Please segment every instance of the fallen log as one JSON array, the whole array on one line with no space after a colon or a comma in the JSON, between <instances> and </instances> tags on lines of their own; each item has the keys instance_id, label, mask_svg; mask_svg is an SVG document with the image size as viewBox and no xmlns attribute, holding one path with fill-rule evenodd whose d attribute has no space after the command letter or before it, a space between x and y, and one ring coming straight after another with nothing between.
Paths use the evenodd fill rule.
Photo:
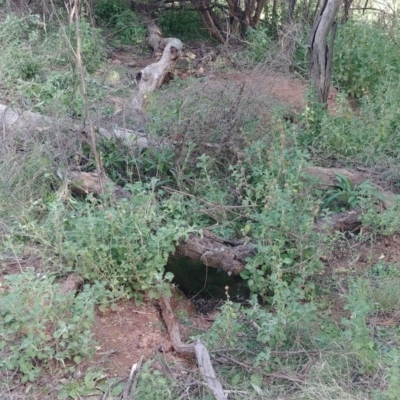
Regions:
<instances>
[{"instance_id":1,"label":"fallen log","mask_svg":"<svg viewBox=\"0 0 400 400\"><path fill-rule=\"evenodd\" d=\"M50 118L43 116L39 114L27 111L23 112L10 106L0 104L0 124L2 128L3 132L3 141L7 141L7 130L12 130L13 134L16 131L20 133L24 133L28 131L49 129L54 123Z\"/></svg>"},{"instance_id":2,"label":"fallen log","mask_svg":"<svg viewBox=\"0 0 400 400\"><path fill-rule=\"evenodd\" d=\"M130 192L124 189L120 186L113 183L104 173L100 174L96 172L86 172L70 170L59 171L56 173L71 189L74 193L86 195L90 193L98 195L103 193L111 188L113 193L117 199L125 198L129 199L132 197Z\"/></svg>"},{"instance_id":3,"label":"fallen log","mask_svg":"<svg viewBox=\"0 0 400 400\"><path fill-rule=\"evenodd\" d=\"M246 258L253 256L255 253L254 245L250 243L246 244L232 244L218 237L210 232L204 229L202 238L194 234L189 235L188 239L180 243L176 248L176 254L189 257L194 260L203 262L207 266L215 268L219 268L231 275L232 274L237 275L244 269L246 262Z\"/></svg>"},{"instance_id":4,"label":"fallen log","mask_svg":"<svg viewBox=\"0 0 400 400\"><path fill-rule=\"evenodd\" d=\"M353 232L358 229L362 225L361 218L363 214L363 211L361 207L355 207L354 209L339 213L328 216L317 220L314 226L314 229L321 232L331 232L335 231L348 232Z\"/></svg>"},{"instance_id":5,"label":"fallen log","mask_svg":"<svg viewBox=\"0 0 400 400\"><path fill-rule=\"evenodd\" d=\"M27 138L32 135L32 132L37 132L50 131L56 127L56 121L40 114L28 111L24 111L4 105L0 105L0 123L3 133L2 137L3 145L11 145L17 138L22 139ZM144 133L128 129L115 128L111 130L100 127L95 127L95 130L100 138L114 139L118 139L122 140L131 147L144 149L147 148L160 149L172 144L166 138L157 138L149 136ZM69 129L74 132L85 133L84 129L73 121L65 121L70 125Z\"/></svg>"},{"instance_id":6,"label":"fallen log","mask_svg":"<svg viewBox=\"0 0 400 400\"><path fill-rule=\"evenodd\" d=\"M138 93L134 97L132 103L134 109L142 110L146 94L153 91L162 85L168 73L172 73L177 60L180 57L183 46L182 42L178 39L174 38L170 38L166 44L161 58L158 62L152 63L140 71L136 76L136 82L138 86Z\"/></svg>"},{"instance_id":7,"label":"fallen log","mask_svg":"<svg viewBox=\"0 0 400 400\"><path fill-rule=\"evenodd\" d=\"M365 181L369 179L369 177L366 173L354 171L342 168L326 168L315 166L304 167L303 172L316 178L322 182L319 186L322 189L328 189L334 187L338 185L337 176L342 175L350 181L354 185L358 185Z\"/></svg>"}]
</instances>

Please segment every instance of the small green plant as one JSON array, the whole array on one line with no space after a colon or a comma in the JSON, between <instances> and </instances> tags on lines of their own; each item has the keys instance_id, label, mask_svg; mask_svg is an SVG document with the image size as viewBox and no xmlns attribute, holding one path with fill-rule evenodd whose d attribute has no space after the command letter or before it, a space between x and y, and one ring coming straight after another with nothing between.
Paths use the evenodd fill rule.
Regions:
<instances>
[{"instance_id":1,"label":"small green plant","mask_svg":"<svg viewBox=\"0 0 400 400\"><path fill-rule=\"evenodd\" d=\"M400 382L399 378L400 372L400 353L398 348L393 348L384 355L383 362L385 365L385 375L384 377L387 384L386 389L382 392L377 392L375 398L378 400L397 400L398 396L400 392Z\"/></svg>"},{"instance_id":2,"label":"small green plant","mask_svg":"<svg viewBox=\"0 0 400 400\"><path fill-rule=\"evenodd\" d=\"M237 345L242 328L242 324L239 323L239 318L241 315L240 304L236 304L231 301L228 292L229 287L225 287L227 299L221 308L221 312L218 316L212 327L206 334L204 338L211 347L211 348L220 347L218 348L233 347Z\"/></svg>"},{"instance_id":3,"label":"small green plant","mask_svg":"<svg viewBox=\"0 0 400 400\"><path fill-rule=\"evenodd\" d=\"M369 285L367 281L363 279L350 282L350 293L346 296L347 302L345 308L351 312L350 318L342 320L342 324L346 327L345 335L350 343L350 347L355 353L360 363L359 369L359 373L373 373L377 368L377 361L379 358L379 354L377 350L377 346L373 338L372 332L366 323L366 318L371 311L368 295L369 293Z\"/></svg>"},{"instance_id":4,"label":"small green plant","mask_svg":"<svg viewBox=\"0 0 400 400\"><path fill-rule=\"evenodd\" d=\"M354 208L358 206L364 208L366 207L368 198L374 197L376 199L381 199L383 198L376 189L373 188L367 180L358 185L354 185L349 178L340 173L336 173L337 184L334 188L327 191L324 202L322 207L330 209L334 211L342 211Z\"/></svg>"},{"instance_id":5,"label":"small green plant","mask_svg":"<svg viewBox=\"0 0 400 400\"><path fill-rule=\"evenodd\" d=\"M373 266L371 270L371 273L373 277L380 278L400 278L400 269L398 265L390 263L381 260Z\"/></svg>"},{"instance_id":6,"label":"small green plant","mask_svg":"<svg viewBox=\"0 0 400 400\"><path fill-rule=\"evenodd\" d=\"M156 399L163 400L168 400L180 397L177 393L178 389L176 380L171 379L160 371L156 369L151 368L151 359L145 363L140 371L137 382L137 386L134 394L135 398L143 400L152 400Z\"/></svg>"},{"instance_id":7,"label":"small green plant","mask_svg":"<svg viewBox=\"0 0 400 400\"><path fill-rule=\"evenodd\" d=\"M104 387L107 388L111 384L104 379L108 376L101 371L92 372L88 371L84 376L82 380L78 380L74 379L65 384L66 383L58 385L58 393L57 397L59 400L74 399L81 399L82 397L98 395L103 394L105 390ZM114 396L119 396L124 388L120 385L113 385L112 389L110 394Z\"/></svg>"},{"instance_id":8,"label":"small green plant","mask_svg":"<svg viewBox=\"0 0 400 400\"><path fill-rule=\"evenodd\" d=\"M42 368L50 372L55 363L60 367L77 364L84 358L93 354L94 348L90 327L94 317L94 301L90 290L87 286L77 296L73 292L65 294L61 293L59 285L54 283L54 276L44 275L38 275L30 271L24 273L7 276L5 286L7 290L0 296L0 369L8 371L18 371L21 375L21 382L33 381L41 375Z\"/></svg>"}]
</instances>

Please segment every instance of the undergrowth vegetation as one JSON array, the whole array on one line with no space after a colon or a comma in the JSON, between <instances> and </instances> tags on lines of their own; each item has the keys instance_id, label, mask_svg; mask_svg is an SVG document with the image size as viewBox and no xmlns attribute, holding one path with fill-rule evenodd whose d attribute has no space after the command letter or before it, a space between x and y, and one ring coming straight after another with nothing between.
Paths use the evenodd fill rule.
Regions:
<instances>
[{"instance_id":1,"label":"undergrowth vegetation","mask_svg":"<svg viewBox=\"0 0 400 400\"><path fill-rule=\"evenodd\" d=\"M399 201L395 195L393 207L382 210L380 187L398 193L400 148L399 69L396 54L399 33L396 21L389 31L376 21L350 20L339 27L335 50L333 81L340 89L333 113L310 101L302 111L290 111L268 94L241 82L190 78L169 83L147 97L145 119L117 105L131 100L131 70L106 61L107 46L138 45L145 39L144 27L125 2L95 1L93 14L83 12L79 31L87 93L83 93L76 60L77 31L62 10L45 23L39 15L2 14L0 21L0 98L9 105L53 117L50 126L5 132L0 155L0 263L5 278L0 281L0 392L9 394L20 385L35 398L46 395L61 398L80 398L96 391L106 398L116 398L122 391L118 381L107 380L107 375L78 369L97 351L91 328L97 310L115 309L119 299L148 302L170 292L173 275L164 269L178 242L209 228L218 236L255 247L241 274L249 295L239 303L228 295L209 332L195 334L207 343L220 380L232 399L397 399L400 388L400 333L398 322L400 271L397 262L365 255L362 267L352 267L383 236L400 232ZM182 374L166 374L148 360L137 377L135 397L142 399L212 398L199 378L190 372L193 390L186 390ZM142 149L130 143L98 136L96 150L83 129L74 128L84 117L86 104L95 123L138 129L155 139L164 138L174 145ZM261 62L260 72L281 50L281 14L274 23L247 32L245 60L248 66ZM76 195L62 176L67 168L94 173L96 169L95 150L108 177L113 181L103 195ZM329 190L305 175L304 169L311 165L353 167L371 172L371 181L355 185L339 173ZM192 10L173 10L159 16L165 32L198 37L199 20ZM317 229L317 221L358 207L363 209L363 231L335 232ZM294 71L304 71L305 33L297 26L287 63ZM74 272L84 280L78 292L61 293L59 281ZM32 253L41 260L40 267L24 269L19 260ZM123 200L115 197L115 184L127 194ZM226 70L233 64L221 62L216 68ZM58 380L44 389L45 379Z\"/></svg>"},{"instance_id":2,"label":"undergrowth vegetation","mask_svg":"<svg viewBox=\"0 0 400 400\"><path fill-rule=\"evenodd\" d=\"M89 330L94 319L94 306L95 302L92 289L88 286L76 296L73 292L61 294L59 285L54 283L55 275L38 275L28 269L24 273L7 276L5 284L6 290L0 299L0 313L2 321L0 328L0 369L12 372L18 370L21 374L21 382L34 381L41 376L43 368L50 370L68 364L69 359L78 365L83 358L94 353L93 333ZM73 372L76 368L72 364L67 367Z\"/></svg>"}]
</instances>

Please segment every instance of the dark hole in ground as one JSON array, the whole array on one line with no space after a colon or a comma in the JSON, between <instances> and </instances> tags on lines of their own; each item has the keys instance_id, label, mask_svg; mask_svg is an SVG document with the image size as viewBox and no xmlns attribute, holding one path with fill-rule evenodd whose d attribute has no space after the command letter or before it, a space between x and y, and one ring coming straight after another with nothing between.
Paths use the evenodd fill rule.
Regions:
<instances>
[{"instance_id":1,"label":"dark hole in ground","mask_svg":"<svg viewBox=\"0 0 400 400\"><path fill-rule=\"evenodd\" d=\"M249 298L249 290L245 281L240 276L230 276L225 272L219 269L208 267L204 264L200 262L194 261L186 257L172 257L165 268L166 272L172 272L174 275L173 283L178 286L181 291L192 301L200 313L208 313L218 306L222 305L227 298L226 293L227 289L231 300L235 302L242 302Z\"/></svg>"}]
</instances>

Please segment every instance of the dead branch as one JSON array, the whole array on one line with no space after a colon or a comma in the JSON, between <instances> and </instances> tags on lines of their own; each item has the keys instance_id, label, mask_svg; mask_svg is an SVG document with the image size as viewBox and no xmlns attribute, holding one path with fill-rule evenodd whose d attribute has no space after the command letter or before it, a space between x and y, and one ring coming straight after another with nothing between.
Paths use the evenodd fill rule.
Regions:
<instances>
[{"instance_id":1,"label":"dead branch","mask_svg":"<svg viewBox=\"0 0 400 400\"><path fill-rule=\"evenodd\" d=\"M48 117L35 113L27 111L22 111L12 107L0 104L0 125L2 129L2 135L0 135L2 139L3 145L11 145L17 138L22 139L27 138L32 135L32 131L39 131L37 132L50 131L56 125L56 121ZM127 129L115 128L111 130L100 127L94 128L100 138L115 139L120 139L130 146L144 149L149 148L160 149L171 144L166 138L155 138L143 133ZM87 133L80 127L70 120L71 130L80 133Z\"/></svg>"},{"instance_id":2,"label":"dead branch","mask_svg":"<svg viewBox=\"0 0 400 400\"><path fill-rule=\"evenodd\" d=\"M181 339L179 325L174 316L169 300L166 296L162 296L160 301L162 314L165 323L175 351L185 354L196 354L196 356L200 371L209 389L217 400L227 400L227 398L223 391L222 385L216 377L207 348L199 338L194 344L184 344Z\"/></svg>"},{"instance_id":3,"label":"dead branch","mask_svg":"<svg viewBox=\"0 0 400 400\"><path fill-rule=\"evenodd\" d=\"M223 390L222 386L220 382L217 378L211 362L210 356L206 347L203 342L199 339L197 339L194 345L196 356L200 371L207 384L207 385L217 400L228 400Z\"/></svg>"},{"instance_id":4,"label":"dead branch","mask_svg":"<svg viewBox=\"0 0 400 400\"><path fill-rule=\"evenodd\" d=\"M136 75L136 81L139 90L133 100L132 105L134 109L142 110L146 94L153 91L162 85L168 73L172 73L175 65L181 53L183 46L182 42L178 39L174 38L169 38L165 47L161 59L157 62L150 64Z\"/></svg>"},{"instance_id":5,"label":"dead branch","mask_svg":"<svg viewBox=\"0 0 400 400\"><path fill-rule=\"evenodd\" d=\"M144 358L143 354L139 359L138 363L134 364L131 369L130 375L124 389L122 397L122 400L124 400L133 399L130 396L131 393L134 393L134 389L136 385L137 377L138 373L140 370Z\"/></svg>"},{"instance_id":6,"label":"dead branch","mask_svg":"<svg viewBox=\"0 0 400 400\"><path fill-rule=\"evenodd\" d=\"M162 295L160 303L162 312L162 316L166 326L174 348L178 353L189 354L194 354L195 352L194 346L191 344L184 344L181 339L179 325L176 320L170 304L169 298Z\"/></svg>"},{"instance_id":7,"label":"dead branch","mask_svg":"<svg viewBox=\"0 0 400 400\"><path fill-rule=\"evenodd\" d=\"M327 217L317 220L313 228L321 232L323 231L328 232L326 231L332 232L336 231L347 232L351 232L357 229L362 225L361 218L363 214L363 211L361 207L357 207L353 209L343 212L336 214L331 215Z\"/></svg>"}]
</instances>

